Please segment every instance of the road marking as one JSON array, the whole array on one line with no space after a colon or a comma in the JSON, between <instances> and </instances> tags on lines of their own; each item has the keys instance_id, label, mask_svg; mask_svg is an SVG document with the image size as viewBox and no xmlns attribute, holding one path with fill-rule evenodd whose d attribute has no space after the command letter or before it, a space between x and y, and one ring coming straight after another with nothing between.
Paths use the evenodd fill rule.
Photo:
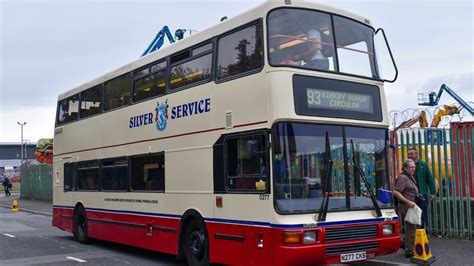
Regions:
<instances>
[{"instance_id":1,"label":"road marking","mask_svg":"<svg viewBox=\"0 0 474 266\"><path fill-rule=\"evenodd\" d=\"M10 234L4 233L3 234L3 235L13 238L15 238L15 236Z\"/></svg>"},{"instance_id":2,"label":"road marking","mask_svg":"<svg viewBox=\"0 0 474 266\"><path fill-rule=\"evenodd\" d=\"M47 255L31 257L23 258L8 259L2 258L0 260L0 265L29 265L36 264L49 265L53 263L59 264L70 260L66 258L65 254L60 254L58 255ZM117 254L115 252L105 251L91 251L89 252L83 252L75 253L71 254L85 259L87 264L89 259L109 257L112 258Z\"/></svg>"},{"instance_id":3,"label":"road marking","mask_svg":"<svg viewBox=\"0 0 474 266\"><path fill-rule=\"evenodd\" d=\"M68 257L65 258L79 262L86 262L88 261L77 258L68 256Z\"/></svg>"}]
</instances>

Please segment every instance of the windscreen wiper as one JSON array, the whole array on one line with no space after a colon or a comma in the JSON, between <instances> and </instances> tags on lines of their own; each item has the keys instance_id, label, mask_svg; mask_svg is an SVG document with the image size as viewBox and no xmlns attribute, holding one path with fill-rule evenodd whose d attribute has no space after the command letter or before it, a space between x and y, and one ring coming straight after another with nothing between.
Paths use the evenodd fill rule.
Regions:
<instances>
[{"instance_id":1,"label":"windscreen wiper","mask_svg":"<svg viewBox=\"0 0 474 266\"><path fill-rule=\"evenodd\" d=\"M374 207L376 212L377 217L382 217L382 214L380 208L377 203L374 195L370 186L367 178L363 172L360 168L358 163L355 157L356 155L355 153L353 140L351 138L351 149L353 158L354 174L354 179L355 177L356 171L364 181L366 185L367 189L368 192L370 196Z\"/></svg>"},{"instance_id":2,"label":"windscreen wiper","mask_svg":"<svg viewBox=\"0 0 474 266\"><path fill-rule=\"evenodd\" d=\"M324 221L326 220L326 216L328 209L328 205L330 194L329 196L330 185L332 181L331 178L332 178L333 162L330 152L331 152L329 139L328 132L326 132L326 137L325 158L325 162L327 166L325 180L325 182L323 190L323 199L318 216L318 221Z\"/></svg>"}]
</instances>

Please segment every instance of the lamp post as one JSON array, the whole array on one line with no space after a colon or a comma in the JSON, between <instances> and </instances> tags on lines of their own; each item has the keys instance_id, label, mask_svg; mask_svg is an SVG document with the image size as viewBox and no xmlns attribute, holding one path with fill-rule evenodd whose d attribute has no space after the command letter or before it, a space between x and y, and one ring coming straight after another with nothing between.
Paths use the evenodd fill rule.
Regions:
<instances>
[{"instance_id":1,"label":"lamp post","mask_svg":"<svg viewBox=\"0 0 474 266\"><path fill-rule=\"evenodd\" d=\"M27 163L28 161L28 156L27 149L28 151L27 147L29 139L24 139L23 142L24 142L23 146L24 154L23 152L24 156L24 163Z\"/></svg>"},{"instance_id":2,"label":"lamp post","mask_svg":"<svg viewBox=\"0 0 474 266\"><path fill-rule=\"evenodd\" d=\"M26 125L26 122L20 123L21 122L17 122L19 126L20 124L21 128L21 166L23 163L24 157L23 142L23 126Z\"/></svg>"}]
</instances>

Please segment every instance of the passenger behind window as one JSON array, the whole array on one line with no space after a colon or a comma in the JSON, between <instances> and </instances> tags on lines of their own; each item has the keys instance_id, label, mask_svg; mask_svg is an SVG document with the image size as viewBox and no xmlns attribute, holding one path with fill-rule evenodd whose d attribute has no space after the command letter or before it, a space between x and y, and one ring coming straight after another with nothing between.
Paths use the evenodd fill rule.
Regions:
<instances>
[{"instance_id":1,"label":"passenger behind window","mask_svg":"<svg viewBox=\"0 0 474 266\"><path fill-rule=\"evenodd\" d=\"M323 45L322 36L321 32L315 29L310 29L307 33L307 41L309 44L309 49L302 54L294 56L292 59L296 61L304 61L304 66L309 68L323 70L329 70L329 61L327 57L323 53Z\"/></svg>"},{"instance_id":2,"label":"passenger behind window","mask_svg":"<svg viewBox=\"0 0 474 266\"><path fill-rule=\"evenodd\" d=\"M162 179L163 180L162 176L160 169L149 169L148 172L148 179L146 183L146 190L163 190L164 186L163 185Z\"/></svg>"},{"instance_id":3,"label":"passenger behind window","mask_svg":"<svg viewBox=\"0 0 474 266\"><path fill-rule=\"evenodd\" d=\"M297 62L292 60L292 54L290 51L290 49L286 48L288 49L280 49L276 50L272 56L272 59L276 61L280 65L296 65L299 63Z\"/></svg>"},{"instance_id":4,"label":"passenger behind window","mask_svg":"<svg viewBox=\"0 0 474 266\"><path fill-rule=\"evenodd\" d=\"M123 95L121 98L122 102L121 106L129 105L130 100L130 96L128 95Z\"/></svg>"}]
</instances>

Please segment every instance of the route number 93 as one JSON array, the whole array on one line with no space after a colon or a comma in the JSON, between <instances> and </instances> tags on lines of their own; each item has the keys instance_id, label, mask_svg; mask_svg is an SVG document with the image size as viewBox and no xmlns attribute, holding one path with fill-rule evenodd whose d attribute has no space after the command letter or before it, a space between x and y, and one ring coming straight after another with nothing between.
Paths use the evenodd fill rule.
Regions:
<instances>
[{"instance_id":1,"label":"route number 93","mask_svg":"<svg viewBox=\"0 0 474 266\"><path fill-rule=\"evenodd\" d=\"M320 92L313 90L308 89L307 92L307 100L309 105L321 105Z\"/></svg>"}]
</instances>

